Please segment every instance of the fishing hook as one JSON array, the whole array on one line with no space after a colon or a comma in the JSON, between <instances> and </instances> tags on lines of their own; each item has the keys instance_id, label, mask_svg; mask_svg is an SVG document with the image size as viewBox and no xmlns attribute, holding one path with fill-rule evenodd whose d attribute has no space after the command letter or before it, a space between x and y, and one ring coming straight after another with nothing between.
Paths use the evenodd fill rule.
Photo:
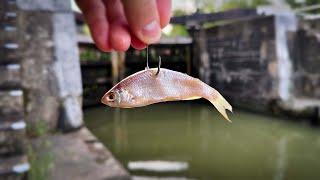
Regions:
<instances>
[{"instance_id":1,"label":"fishing hook","mask_svg":"<svg viewBox=\"0 0 320 180\"><path fill-rule=\"evenodd\" d=\"M158 75L160 71L161 61L161 57L159 56L158 70L157 71L155 75Z\"/></svg>"}]
</instances>

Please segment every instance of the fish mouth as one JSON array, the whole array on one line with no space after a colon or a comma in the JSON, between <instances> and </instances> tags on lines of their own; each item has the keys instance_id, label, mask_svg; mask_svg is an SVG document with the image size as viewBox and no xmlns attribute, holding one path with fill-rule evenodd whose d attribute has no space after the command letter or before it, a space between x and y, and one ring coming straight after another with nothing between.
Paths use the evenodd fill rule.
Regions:
<instances>
[{"instance_id":1,"label":"fish mouth","mask_svg":"<svg viewBox=\"0 0 320 180\"><path fill-rule=\"evenodd\" d=\"M101 98L100 102L103 104L108 105L106 99L107 93Z\"/></svg>"}]
</instances>

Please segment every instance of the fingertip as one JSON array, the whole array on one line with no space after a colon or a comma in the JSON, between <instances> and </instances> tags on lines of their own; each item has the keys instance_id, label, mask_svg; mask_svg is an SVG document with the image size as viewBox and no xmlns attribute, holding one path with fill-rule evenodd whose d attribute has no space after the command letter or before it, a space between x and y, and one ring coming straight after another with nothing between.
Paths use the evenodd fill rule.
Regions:
<instances>
[{"instance_id":1,"label":"fingertip","mask_svg":"<svg viewBox=\"0 0 320 180\"><path fill-rule=\"evenodd\" d=\"M123 25L115 23L114 23L110 25L110 44L114 50L119 51L125 51L129 49L131 41L131 38L129 33L126 27Z\"/></svg>"},{"instance_id":2,"label":"fingertip","mask_svg":"<svg viewBox=\"0 0 320 180\"><path fill-rule=\"evenodd\" d=\"M162 29L163 28L168 24L169 24L171 15L171 0L157 0L157 6L159 14L160 21L160 25Z\"/></svg>"},{"instance_id":3,"label":"fingertip","mask_svg":"<svg viewBox=\"0 0 320 180\"><path fill-rule=\"evenodd\" d=\"M78 0L77 3L82 11L85 19L90 29L90 32L95 43L98 48L103 51L111 51L111 48L109 44L108 35L109 28L108 21L105 15L106 11L106 10L101 1L96 1Z\"/></svg>"},{"instance_id":4,"label":"fingertip","mask_svg":"<svg viewBox=\"0 0 320 180\"><path fill-rule=\"evenodd\" d=\"M151 44L157 42L160 38L161 34L161 30L159 17L157 7L156 1L154 0L122 0L125 11L126 16L131 32L133 32L136 37L146 44Z\"/></svg>"},{"instance_id":5,"label":"fingertip","mask_svg":"<svg viewBox=\"0 0 320 180\"><path fill-rule=\"evenodd\" d=\"M155 20L154 20L144 25L144 26L141 31L138 32L138 36L144 43L149 44L155 43L160 40L161 34L161 30L159 22Z\"/></svg>"},{"instance_id":6,"label":"fingertip","mask_svg":"<svg viewBox=\"0 0 320 180\"><path fill-rule=\"evenodd\" d=\"M97 47L102 51L106 52L110 52L112 49L109 43L108 35L109 31L109 28L107 23L99 22L100 23L93 24L90 26L90 30L94 41Z\"/></svg>"},{"instance_id":7,"label":"fingertip","mask_svg":"<svg viewBox=\"0 0 320 180\"><path fill-rule=\"evenodd\" d=\"M132 35L131 38L131 46L136 49L138 50L142 50L142 49L146 48L147 45L140 40L134 35Z\"/></svg>"}]
</instances>

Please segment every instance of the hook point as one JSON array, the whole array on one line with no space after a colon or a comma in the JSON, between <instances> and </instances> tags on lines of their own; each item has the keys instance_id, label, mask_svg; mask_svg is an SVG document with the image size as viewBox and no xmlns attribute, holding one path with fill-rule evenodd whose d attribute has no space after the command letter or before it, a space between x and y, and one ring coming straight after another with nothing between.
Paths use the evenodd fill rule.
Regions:
<instances>
[{"instance_id":1,"label":"hook point","mask_svg":"<svg viewBox=\"0 0 320 180\"><path fill-rule=\"evenodd\" d=\"M161 63L161 56L159 56L158 71L157 69L156 75L158 75L160 71Z\"/></svg>"}]
</instances>

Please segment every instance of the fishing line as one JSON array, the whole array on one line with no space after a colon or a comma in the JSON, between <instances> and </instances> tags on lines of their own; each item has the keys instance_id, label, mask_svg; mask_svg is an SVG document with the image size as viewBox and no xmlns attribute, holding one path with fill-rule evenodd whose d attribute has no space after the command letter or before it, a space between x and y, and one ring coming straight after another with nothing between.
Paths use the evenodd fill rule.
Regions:
<instances>
[{"instance_id":1,"label":"fishing line","mask_svg":"<svg viewBox=\"0 0 320 180\"><path fill-rule=\"evenodd\" d=\"M148 53L148 45L146 48L146 69L149 69L149 65L148 60L149 62Z\"/></svg>"}]
</instances>

